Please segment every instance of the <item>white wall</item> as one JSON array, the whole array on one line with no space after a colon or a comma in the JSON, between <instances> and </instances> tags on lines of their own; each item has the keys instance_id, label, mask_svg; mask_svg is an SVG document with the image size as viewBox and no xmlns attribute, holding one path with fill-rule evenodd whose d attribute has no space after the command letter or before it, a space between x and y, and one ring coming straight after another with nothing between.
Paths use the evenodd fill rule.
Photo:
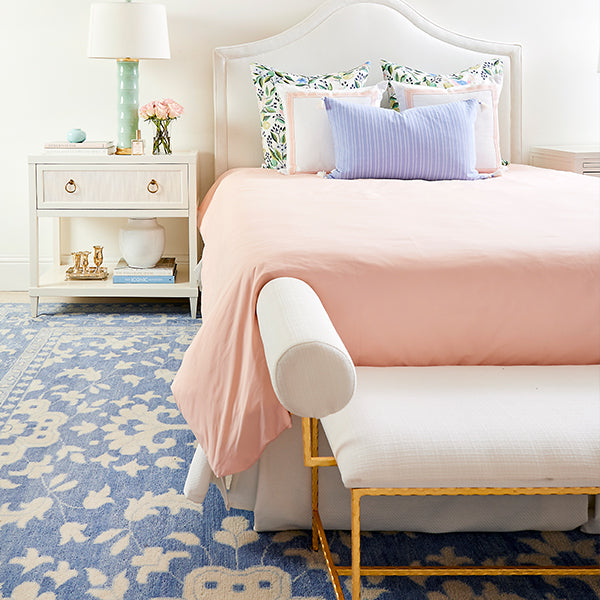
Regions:
<instances>
[{"instance_id":1,"label":"white wall","mask_svg":"<svg viewBox=\"0 0 600 600\"><path fill-rule=\"evenodd\" d=\"M28 286L28 218L27 155L40 152L45 141L63 138L72 127L82 127L91 139L116 138L116 64L112 61L86 58L89 0L22 0L2 3L3 17L0 21L1 92L0 97L0 290L25 290ZM600 4L597 0L505 0L501 3L484 0L412 0L412 5L432 21L463 34L484 39L522 43L524 64L524 151L537 144L600 143L599 41ZM216 46L252 41L281 31L311 13L322 0L219 0L161 0L166 4L170 29L172 60L168 61L142 61L140 68L140 102L171 96L183 105L186 113L173 127L173 150L196 149L202 154L202 192L211 182L213 136L212 109L212 49ZM101 233L84 222L71 223L72 237L83 239L90 247ZM45 263L50 260L52 227L44 222L42 256ZM151 125L142 124L143 138L151 139ZM117 248L106 248L106 256L113 256ZM178 254L177 242L166 249Z\"/></svg>"}]
</instances>

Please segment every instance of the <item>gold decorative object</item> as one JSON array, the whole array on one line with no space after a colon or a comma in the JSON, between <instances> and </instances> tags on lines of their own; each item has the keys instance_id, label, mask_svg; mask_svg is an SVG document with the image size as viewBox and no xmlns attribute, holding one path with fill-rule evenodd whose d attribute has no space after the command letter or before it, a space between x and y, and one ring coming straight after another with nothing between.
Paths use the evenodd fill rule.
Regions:
<instances>
[{"instance_id":1,"label":"gold decorative object","mask_svg":"<svg viewBox=\"0 0 600 600\"><path fill-rule=\"evenodd\" d=\"M72 267L73 271L78 273L81 272L81 253L79 252L74 252L70 253L72 254L74 261L74 266Z\"/></svg>"},{"instance_id":2,"label":"gold decorative object","mask_svg":"<svg viewBox=\"0 0 600 600\"><path fill-rule=\"evenodd\" d=\"M90 251L81 251L81 271L85 273L89 271L89 264L88 257L90 253Z\"/></svg>"},{"instance_id":3,"label":"gold decorative object","mask_svg":"<svg viewBox=\"0 0 600 600\"><path fill-rule=\"evenodd\" d=\"M74 264L66 270L66 280L103 280L107 278L109 272L106 268L101 266L103 261L103 246L94 246L93 257L94 266L90 266L88 256L93 253L90 251L80 251L72 252L73 260Z\"/></svg>"},{"instance_id":4,"label":"gold decorative object","mask_svg":"<svg viewBox=\"0 0 600 600\"><path fill-rule=\"evenodd\" d=\"M96 269L99 269L102 264L103 260L103 247L101 246L93 246L94 250L94 254L93 258Z\"/></svg>"}]
</instances>

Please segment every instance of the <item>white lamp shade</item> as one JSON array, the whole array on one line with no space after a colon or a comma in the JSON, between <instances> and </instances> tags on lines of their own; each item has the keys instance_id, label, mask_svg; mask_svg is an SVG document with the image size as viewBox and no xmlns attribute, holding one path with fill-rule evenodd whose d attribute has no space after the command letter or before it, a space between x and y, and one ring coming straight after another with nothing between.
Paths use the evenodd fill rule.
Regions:
<instances>
[{"instance_id":1,"label":"white lamp shade","mask_svg":"<svg viewBox=\"0 0 600 600\"><path fill-rule=\"evenodd\" d=\"M88 56L93 58L170 59L170 51L166 12L165 5L127 2L113 2L91 4L89 35Z\"/></svg>"}]
</instances>

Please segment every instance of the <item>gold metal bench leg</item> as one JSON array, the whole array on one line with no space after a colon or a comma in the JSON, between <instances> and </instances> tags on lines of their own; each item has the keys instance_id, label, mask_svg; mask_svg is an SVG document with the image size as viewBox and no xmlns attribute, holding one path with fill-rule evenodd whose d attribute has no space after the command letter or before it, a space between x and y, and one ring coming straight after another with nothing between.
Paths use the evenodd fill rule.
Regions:
<instances>
[{"instance_id":1,"label":"gold metal bench leg","mask_svg":"<svg viewBox=\"0 0 600 600\"><path fill-rule=\"evenodd\" d=\"M318 467L312 467L311 471L312 485L313 492L312 499L312 512L313 516L312 523L312 550L316 552L319 548L319 543L317 523L315 518L315 514L318 514Z\"/></svg>"},{"instance_id":2,"label":"gold metal bench leg","mask_svg":"<svg viewBox=\"0 0 600 600\"><path fill-rule=\"evenodd\" d=\"M319 502L319 485L318 480L319 474L317 465L311 468L312 507L312 512L313 516L312 523L312 550L316 552L319 548L319 543L316 519L314 518L315 512L318 514ZM311 419L310 426L311 432L311 449L313 453L318 455L318 421L315 419Z\"/></svg>"},{"instance_id":3,"label":"gold metal bench leg","mask_svg":"<svg viewBox=\"0 0 600 600\"><path fill-rule=\"evenodd\" d=\"M351 525L352 563L351 567L352 571L352 600L360 600L361 588L361 566L360 543L360 502L361 496L356 489L351 489Z\"/></svg>"},{"instance_id":4,"label":"gold metal bench leg","mask_svg":"<svg viewBox=\"0 0 600 600\"><path fill-rule=\"evenodd\" d=\"M311 468L311 490L312 512L312 551L318 551L320 546L323 552L327 569L333 586L336 600L345 600L344 595L339 579L338 570L333 561L323 525L320 518L319 509L319 465L327 466L336 465L334 457L322 458L318 457L318 420L313 418L303 418L303 439L305 464Z\"/></svg>"},{"instance_id":5,"label":"gold metal bench leg","mask_svg":"<svg viewBox=\"0 0 600 600\"><path fill-rule=\"evenodd\" d=\"M344 594L340 582L339 577L340 569L334 564L323 526L317 511L313 515L313 519L317 524L318 533L326 565L334 590L336 600L345 600Z\"/></svg>"}]
</instances>

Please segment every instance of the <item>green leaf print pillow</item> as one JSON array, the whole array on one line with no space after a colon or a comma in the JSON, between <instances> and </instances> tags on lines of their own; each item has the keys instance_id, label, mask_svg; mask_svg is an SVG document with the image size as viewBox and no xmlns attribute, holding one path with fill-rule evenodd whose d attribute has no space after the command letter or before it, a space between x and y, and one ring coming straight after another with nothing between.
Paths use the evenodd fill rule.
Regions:
<instances>
[{"instance_id":1,"label":"green leaf print pillow","mask_svg":"<svg viewBox=\"0 0 600 600\"><path fill-rule=\"evenodd\" d=\"M407 84L441 88L450 88L469 84L492 83L501 89L503 77L503 63L501 58L493 58L475 66L469 67L461 71L447 75L430 73L413 68L401 65L382 59L381 64L384 79L388 81L394 81ZM397 110L404 110L394 92L393 88L389 85L389 94L390 108Z\"/></svg>"},{"instance_id":2,"label":"green leaf print pillow","mask_svg":"<svg viewBox=\"0 0 600 600\"><path fill-rule=\"evenodd\" d=\"M287 146L284 115L282 103L277 93L276 84L283 83L305 88L334 90L343 88L356 89L363 86L368 76L370 64L368 61L363 64L351 70L336 73L317 75L302 75L276 70L261 64L251 64L252 79L257 94L260 116L263 153L263 168L269 168L279 170L286 169L287 159Z\"/></svg>"}]
</instances>

